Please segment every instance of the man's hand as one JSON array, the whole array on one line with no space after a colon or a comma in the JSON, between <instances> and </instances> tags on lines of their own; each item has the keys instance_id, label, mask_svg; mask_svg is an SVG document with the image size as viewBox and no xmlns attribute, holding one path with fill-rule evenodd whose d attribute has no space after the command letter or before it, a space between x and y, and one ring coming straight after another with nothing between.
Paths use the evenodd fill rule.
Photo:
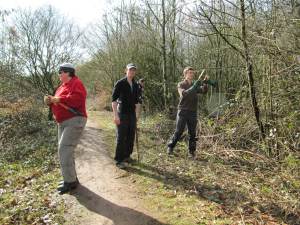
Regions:
<instances>
[{"instance_id":1,"label":"man's hand","mask_svg":"<svg viewBox=\"0 0 300 225\"><path fill-rule=\"evenodd\" d=\"M51 96L51 102L55 104L59 103L60 102L60 98L59 97Z\"/></svg>"},{"instance_id":2,"label":"man's hand","mask_svg":"<svg viewBox=\"0 0 300 225\"><path fill-rule=\"evenodd\" d=\"M114 116L114 122L117 126L120 125L120 120L119 116Z\"/></svg>"},{"instance_id":3,"label":"man's hand","mask_svg":"<svg viewBox=\"0 0 300 225\"><path fill-rule=\"evenodd\" d=\"M136 121L138 121L140 116L141 110L141 104L137 104L135 105L136 107L135 111L136 117Z\"/></svg>"},{"instance_id":4,"label":"man's hand","mask_svg":"<svg viewBox=\"0 0 300 225\"><path fill-rule=\"evenodd\" d=\"M50 105L51 104L51 100L49 95L45 95L44 98L44 102L46 105Z\"/></svg>"},{"instance_id":5,"label":"man's hand","mask_svg":"<svg viewBox=\"0 0 300 225\"><path fill-rule=\"evenodd\" d=\"M117 107L118 109L118 103L115 101L112 102L112 107L114 115L114 120L113 120L114 122L117 126L120 125L121 121L120 123L120 119L119 117Z\"/></svg>"},{"instance_id":6,"label":"man's hand","mask_svg":"<svg viewBox=\"0 0 300 225\"><path fill-rule=\"evenodd\" d=\"M44 95L44 100L45 104L50 105L51 103L56 104L60 102L60 98L55 96L47 95L45 97Z\"/></svg>"}]
</instances>

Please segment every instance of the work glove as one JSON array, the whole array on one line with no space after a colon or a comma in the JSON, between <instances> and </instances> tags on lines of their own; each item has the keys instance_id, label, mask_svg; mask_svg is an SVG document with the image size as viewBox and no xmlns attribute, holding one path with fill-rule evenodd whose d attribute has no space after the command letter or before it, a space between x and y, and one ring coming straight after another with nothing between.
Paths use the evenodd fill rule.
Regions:
<instances>
[{"instance_id":1,"label":"work glove","mask_svg":"<svg viewBox=\"0 0 300 225\"><path fill-rule=\"evenodd\" d=\"M209 79L210 77L207 75L206 75L203 81L203 84L207 84L212 86L215 87L217 86L217 81Z\"/></svg>"},{"instance_id":2,"label":"work glove","mask_svg":"<svg viewBox=\"0 0 300 225\"><path fill-rule=\"evenodd\" d=\"M46 105L50 105L51 103L51 101L50 96L46 95L45 97L44 95L44 102Z\"/></svg>"},{"instance_id":3,"label":"work glove","mask_svg":"<svg viewBox=\"0 0 300 225\"><path fill-rule=\"evenodd\" d=\"M201 81L200 80L196 80L193 84L193 86L191 87L193 90L197 90L197 89L201 83Z\"/></svg>"},{"instance_id":4,"label":"work glove","mask_svg":"<svg viewBox=\"0 0 300 225\"><path fill-rule=\"evenodd\" d=\"M205 83L214 87L218 86L217 85L217 81L213 80L209 80L211 79L205 81L202 83Z\"/></svg>"},{"instance_id":5,"label":"work glove","mask_svg":"<svg viewBox=\"0 0 300 225\"><path fill-rule=\"evenodd\" d=\"M193 92L197 91L197 90L199 86L200 84L201 86L201 81L200 80L196 80L193 84L189 89L183 91L182 94L185 95L189 94Z\"/></svg>"}]
</instances>

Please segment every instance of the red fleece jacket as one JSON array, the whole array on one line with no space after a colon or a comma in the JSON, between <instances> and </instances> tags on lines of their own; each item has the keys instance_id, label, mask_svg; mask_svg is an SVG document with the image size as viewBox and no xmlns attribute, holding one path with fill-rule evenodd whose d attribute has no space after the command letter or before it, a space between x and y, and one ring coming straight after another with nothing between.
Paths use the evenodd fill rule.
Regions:
<instances>
[{"instance_id":1,"label":"red fleece jacket","mask_svg":"<svg viewBox=\"0 0 300 225\"><path fill-rule=\"evenodd\" d=\"M86 99L87 93L85 88L81 80L76 76L74 76L70 81L59 86L55 93L55 97L59 97L60 98L60 102L80 112L81 112L84 117L87 117L86 108ZM60 123L75 116L77 116L63 107L58 103L59 104L51 104L51 109L57 122Z\"/></svg>"}]
</instances>

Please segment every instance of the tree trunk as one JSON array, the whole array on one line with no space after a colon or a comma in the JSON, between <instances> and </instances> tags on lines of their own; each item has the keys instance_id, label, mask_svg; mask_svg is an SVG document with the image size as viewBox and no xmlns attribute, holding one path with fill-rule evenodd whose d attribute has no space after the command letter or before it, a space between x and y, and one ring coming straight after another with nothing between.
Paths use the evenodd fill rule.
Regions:
<instances>
[{"instance_id":1,"label":"tree trunk","mask_svg":"<svg viewBox=\"0 0 300 225\"><path fill-rule=\"evenodd\" d=\"M249 86L249 90L251 98L252 104L253 109L257 124L259 128L260 132L262 138L265 139L265 134L263 125L260 118L260 110L257 102L256 95L256 90L254 82L253 73L253 65L250 57L249 50L249 49L246 38L247 38L246 33L246 26L245 9L245 5L244 0L240 0L241 8L242 31L242 39L244 50L244 58L246 66L246 70L248 78Z\"/></svg>"},{"instance_id":2,"label":"tree trunk","mask_svg":"<svg viewBox=\"0 0 300 225\"><path fill-rule=\"evenodd\" d=\"M166 23L165 4L165 0L162 0L162 17L163 15L162 22L162 57L162 67L163 85L164 104L164 109L167 110L168 100L167 74L167 64L166 45Z\"/></svg>"}]
</instances>

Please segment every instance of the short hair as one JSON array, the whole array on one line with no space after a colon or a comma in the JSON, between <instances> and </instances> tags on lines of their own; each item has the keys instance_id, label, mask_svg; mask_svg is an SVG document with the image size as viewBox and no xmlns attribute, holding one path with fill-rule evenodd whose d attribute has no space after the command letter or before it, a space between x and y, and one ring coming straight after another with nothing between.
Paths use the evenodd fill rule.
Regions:
<instances>
[{"instance_id":1,"label":"short hair","mask_svg":"<svg viewBox=\"0 0 300 225\"><path fill-rule=\"evenodd\" d=\"M75 67L70 63L64 63L60 65L59 68L59 72L62 71L68 73L69 73L70 78L71 77L74 77L75 75Z\"/></svg>"},{"instance_id":2,"label":"short hair","mask_svg":"<svg viewBox=\"0 0 300 225\"><path fill-rule=\"evenodd\" d=\"M74 77L75 75L75 71L73 71L61 69L60 71L59 69L59 73L62 71L66 73L68 73L69 78L70 77Z\"/></svg>"},{"instance_id":3,"label":"short hair","mask_svg":"<svg viewBox=\"0 0 300 225\"><path fill-rule=\"evenodd\" d=\"M189 72L190 70L193 71L195 71L193 67L187 66L189 67L185 67L183 71L183 75L184 77L188 70Z\"/></svg>"},{"instance_id":4,"label":"short hair","mask_svg":"<svg viewBox=\"0 0 300 225\"><path fill-rule=\"evenodd\" d=\"M70 77L74 77L75 75L75 71L71 71L73 72L68 72Z\"/></svg>"}]
</instances>

